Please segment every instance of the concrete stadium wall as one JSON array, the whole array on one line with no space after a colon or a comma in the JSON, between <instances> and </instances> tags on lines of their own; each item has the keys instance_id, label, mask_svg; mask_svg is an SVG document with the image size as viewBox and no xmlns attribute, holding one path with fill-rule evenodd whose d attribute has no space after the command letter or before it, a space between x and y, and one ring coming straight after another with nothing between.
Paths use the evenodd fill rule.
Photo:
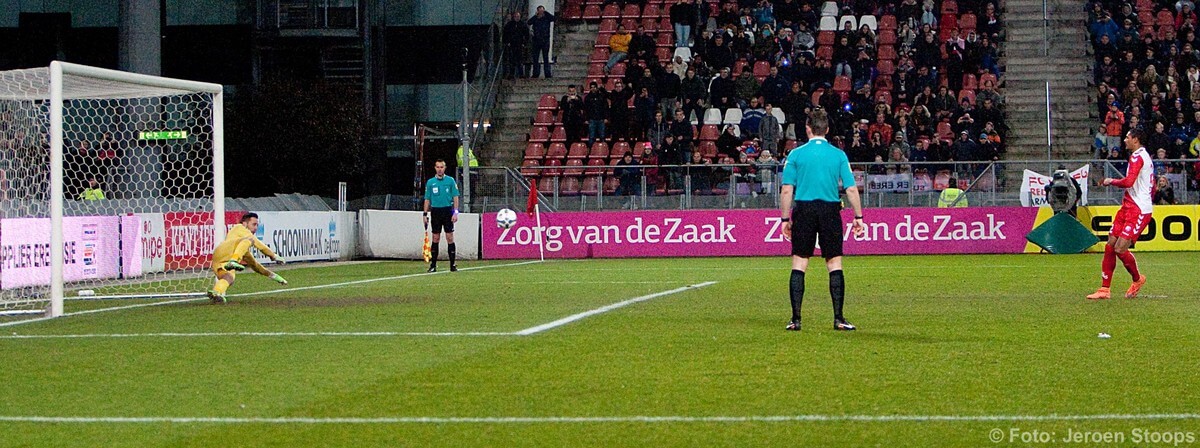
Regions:
<instances>
[{"instance_id":1,"label":"concrete stadium wall","mask_svg":"<svg viewBox=\"0 0 1200 448\"><path fill-rule=\"evenodd\" d=\"M413 211L360 210L358 217L358 255L363 257L413 259L421 259L424 232L421 213ZM461 213L455 227L455 236L458 258L466 260L479 259L479 214ZM444 241L439 259L447 259Z\"/></svg>"}]
</instances>

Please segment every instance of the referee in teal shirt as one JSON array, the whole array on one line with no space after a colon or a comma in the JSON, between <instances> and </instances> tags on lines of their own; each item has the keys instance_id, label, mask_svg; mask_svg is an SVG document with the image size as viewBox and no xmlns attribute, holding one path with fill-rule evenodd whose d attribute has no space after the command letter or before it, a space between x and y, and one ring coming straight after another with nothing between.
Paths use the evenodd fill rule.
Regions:
<instances>
[{"instance_id":1,"label":"referee in teal shirt","mask_svg":"<svg viewBox=\"0 0 1200 448\"><path fill-rule=\"evenodd\" d=\"M839 190L843 187L855 213L852 228L856 237L865 233L860 197L846 154L825 139L829 126L828 116L824 110L817 109L810 114L806 128L809 140L806 144L794 149L787 155L783 169L780 203L784 237L792 243L792 268L790 282L790 296L793 316L786 329L792 331L801 331L801 308L804 292L805 273L818 241L829 272L829 287L833 302L835 330L851 331L857 328L844 319L843 310L845 283L842 269L843 239Z\"/></svg>"},{"instance_id":2,"label":"referee in teal shirt","mask_svg":"<svg viewBox=\"0 0 1200 448\"><path fill-rule=\"evenodd\" d=\"M445 231L447 238L447 246L451 272L456 272L456 247L454 241L454 225L458 218L459 197L460 193L456 181L451 177L445 175L446 167L445 161L440 159L435 162L436 176L427 180L425 187L424 214L425 225L432 224L432 233L431 262L427 272L436 272L436 267L438 256L441 233Z\"/></svg>"}]
</instances>

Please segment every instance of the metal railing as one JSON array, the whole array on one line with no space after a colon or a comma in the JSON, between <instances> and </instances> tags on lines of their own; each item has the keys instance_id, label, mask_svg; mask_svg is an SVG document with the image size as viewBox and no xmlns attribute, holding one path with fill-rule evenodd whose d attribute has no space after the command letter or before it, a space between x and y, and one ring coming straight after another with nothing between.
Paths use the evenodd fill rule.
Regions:
<instances>
[{"instance_id":1,"label":"metal railing","mask_svg":"<svg viewBox=\"0 0 1200 448\"><path fill-rule=\"evenodd\" d=\"M543 208L562 211L650 209L773 208L778 204L780 165L707 164L703 165L680 165L630 166L630 173L620 177L615 166L580 166L524 167L518 175L513 168L481 167L471 171L478 181L472 183L476 202L475 212L494 211L503 208L524 209L529 188L525 180L538 182ZM1020 206L1023 174L1026 169L1050 177L1060 163L1072 171L1087 165L1090 171L1087 200L1089 205L1119 205L1125 190L1100 185L1101 179L1124 177L1124 162L1104 160L1052 160L1045 161L866 163L852 165L864 204L868 207L936 207L939 194L952 177L964 191L970 206ZM1200 200L1196 184L1197 159L1168 160L1158 169L1174 171L1164 174L1174 190L1177 204L1193 204Z\"/></svg>"},{"instance_id":2,"label":"metal railing","mask_svg":"<svg viewBox=\"0 0 1200 448\"><path fill-rule=\"evenodd\" d=\"M358 29L360 25L360 12L361 6L359 0L268 0L263 2L265 7L263 11L273 16L275 29Z\"/></svg>"}]
</instances>

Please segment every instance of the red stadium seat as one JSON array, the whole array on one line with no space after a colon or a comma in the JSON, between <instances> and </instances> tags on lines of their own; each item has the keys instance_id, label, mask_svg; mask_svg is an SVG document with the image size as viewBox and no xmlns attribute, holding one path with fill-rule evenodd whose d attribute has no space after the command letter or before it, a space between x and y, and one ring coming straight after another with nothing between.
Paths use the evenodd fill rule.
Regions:
<instances>
[{"instance_id":1,"label":"red stadium seat","mask_svg":"<svg viewBox=\"0 0 1200 448\"><path fill-rule=\"evenodd\" d=\"M674 43L674 36L672 32L662 32L657 34L656 43L659 46L672 47Z\"/></svg>"},{"instance_id":2,"label":"red stadium seat","mask_svg":"<svg viewBox=\"0 0 1200 448\"><path fill-rule=\"evenodd\" d=\"M600 177L593 175L589 175L584 178L581 185L580 194L587 196L595 196L599 194L600 186Z\"/></svg>"},{"instance_id":3,"label":"red stadium seat","mask_svg":"<svg viewBox=\"0 0 1200 448\"><path fill-rule=\"evenodd\" d=\"M603 63L589 63L587 76L590 78L593 77L601 77L605 76Z\"/></svg>"},{"instance_id":4,"label":"red stadium seat","mask_svg":"<svg viewBox=\"0 0 1200 448\"><path fill-rule=\"evenodd\" d=\"M536 126L531 129L529 141L534 142L544 142L550 139L550 134L548 128L544 126Z\"/></svg>"},{"instance_id":5,"label":"red stadium seat","mask_svg":"<svg viewBox=\"0 0 1200 448\"><path fill-rule=\"evenodd\" d=\"M1155 25L1160 26L1165 26L1167 25L1174 26L1175 21L1173 16L1169 11L1164 9L1157 13L1156 18Z\"/></svg>"},{"instance_id":6,"label":"red stadium seat","mask_svg":"<svg viewBox=\"0 0 1200 448\"><path fill-rule=\"evenodd\" d=\"M974 74L968 73L964 73L962 80L962 89L977 90L978 86L976 78Z\"/></svg>"},{"instance_id":7,"label":"red stadium seat","mask_svg":"<svg viewBox=\"0 0 1200 448\"><path fill-rule=\"evenodd\" d=\"M897 37L895 31L891 30L882 30L878 33L878 37L877 44L880 46L894 46L897 41Z\"/></svg>"},{"instance_id":8,"label":"red stadium seat","mask_svg":"<svg viewBox=\"0 0 1200 448\"><path fill-rule=\"evenodd\" d=\"M971 31L975 31L977 24L977 18L975 14L970 13L966 13L959 16L958 22L959 26L962 30L962 33L964 36Z\"/></svg>"},{"instance_id":9,"label":"red stadium seat","mask_svg":"<svg viewBox=\"0 0 1200 448\"><path fill-rule=\"evenodd\" d=\"M544 171L544 176L551 176L556 177L562 175L561 167L563 163L561 159L547 159L545 165L545 166L549 168Z\"/></svg>"},{"instance_id":10,"label":"red stadium seat","mask_svg":"<svg viewBox=\"0 0 1200 448\"><path fill-rule=\"evenodd\" d=\"M817 37L817 44L823 46L831 46L835 44L835 32L831 31L819 31Z\"/></svg>"},{"instance_id":11,"label":"red stadium seat","mask_svg":"<svg viewBox=\"0 0 1200 448\"><path fill-rule=\"evenodd\" d=\"M832 59L833 51L832 46L819 46L816 52L816 56L818 60L823 60L827 61Z\"/></svg>"},{"instance_id":12,"label":"red stadium seat","mask_svg":"<svg viewBox=\"0 0 1200 448\"><path fill-rule=\"evenodd\" d=\"M893 61L889 60L879 60L877 63L877 69L880 75L887 75L889 76L895 73L895 66Z\"/></svg>"},{"instance_id":13,"label":"red stadium seat","mask_svg":"<svg viewBox=\"0 0 1200 448\"><path fill-rule=\"evenodd\" d=\"M657 29L662 30L672 30L673 28L672 24L668 15L659 20L659 25Z\"/></svg>"},{"instance_id":14,"label":"red stadium seat","mask_svg":"<svg viewBox=\"0 0 1200 448\"><path fill-rule=\"evenodd\" d=\"M734 77L738 77L741 73L750 63L744 59L738 59L734 64L732 73Z\"/></svg>"},{"instance_id":15,"label":"red stadium seat","mask_svg":"<svg viewBox=\"0 0 1200 448\"><path fill-rule=\"evenodd\" d=\"M536 126L549 126L555 123L554 110L537 110L533 123Z\"/></svg>"},{"instance_id":16,"label":"red stadium seat","mask_svg":"<svg viewBox=\"0 0 1200 448\"><path fill-rule=\"evenodd\" d=\"M959 92L958 96L958 100L961 104L962 99L970 99L971 104L975 104L975 91L973 90L964 89Z\"/></svg>"},{"instance_id":17,"label":"red stadium seat","mask_svg":"<svg viewBox=\"0 0 1200 448\"><path fill-rule=\"evenodd\" d=\"M613 33L609 32L601 32L597 34L596 40L594 43L594 47L605 48L609 48L609 41Z\"/></svg>"},{"instance_id":18,"label":"red stadium seat","mask_svg":"<svg viewBox=\"0 0 1200 448\"><path fill-rule=\"evenodd\" d=\"M631 149L629 143L624 141L618 141L613 144L611 151L604 151L614 157L622 157L627 152L631 152ZM602 150L607 148L601 148Z\"/></svg>"},{"instance_id":19,"label":"red stadium seat","mask_svg":"<svg viewBox=\"0 0 1200 448\"><path fill-rule=\"evenodd\" d=\"M645 29L646 33L653 33L659 29L658 24L658 19L653 17L646 17L641 20L641 24Z\"/></svg>"},{"instance_id":20,"label":"red stadium seat","mask_svg":"<svg viewBox=\"0 0 1200 448\"><path fill-rule=\"evenodd\" d=\"M594 176L603 174L605 170L606 162L607 158L589 158L586 166L589 167L584 170L584 176Z\"/></svg>"},{"instance_id":21,"label":"red stadium seat","mask_svg":"<svg viewBox=\"0 0 1200 448\"><path fill-rule=\"evenodd\" d=\"M552 196L556 193L555 186L555 179L548 174L543 174L543 175L538 182L538 190L543 194L548 196Z\"/></svg>"},{"instance_id":22,"label":"red stadium seat","mask_svg":"<svg viewBox=\"0 0 1200 448\"><path fill-rule=\"evenodd\" d=\"M948 121L942 121L937 124L936 133L939 140L948 141L953 141L955 137L951 126Z\"/></svg>"},{"instance_id":23,"label":"red stadium seat","mask_svg":"<svg viewBox=\"0 0 1200 448\"><path fill-rule=\"evenodd\" d=\"M607 146L602 142L598 142L600 143L593 144L588 153L589 158L602 158L606 159L609 155L609 151ZM618 142L619 144L625 142Z\"/></svg>"},{"instance_id":24,"label":"red stadium seat","mask_svg":"<svg viewBox=\"0 0 1200 448\"><path fill-rule=\"evenodd\" d=\"M538 160L527 159L523 161L521 168L520 174L525 177L537 177L541 176L541 170L537 169L540 165Z\"/></svg>"},{"instance_id":25,"label":"red stadium seat","mask_svg":"<svg viewBox=\"0 0 1200 448\"><path fill-rule=\"evenodd\" d=\"M561 126L556 126L553 130L550 137L550 142L566 142L566 137L565 129Z\"/></svg>"},{"instance_id":26,"label":"red stadium seat","mask_svg":"<svg viewBox=\"0 0 1200 448\"><path fill-rule=\"evenodd\" d=\"M1144 27L1147 26L1152 26L1155 22L1155 13L1151 10L1147 10L1143 11L1139 11L1137 15L1140 25Z\"/></svg>"},{"instance_id":27,"label":"red stadium seat","mask_svg":"<svg viewBox=\"0 0 1200 448\"><path fill-rule=\"evenodd\" d=\"M589 61L592 63L600 62L598 63L606 63L610 56L610 52L609 48L595 48L593 51Z\"/></svg>"},{"instance_id":28,"label":"red stadium seat","mask_svg":"<svg viewBox=\"0 0 1200 448\"><path fill-rule=\"evenodd\" d=\"M617 5L613 4L609 4L602 9L600 18L606 19L610 18L615 19L620 17L620 11Z\"/></svg>"},{"instance_id":29,"label":"red stadium seat","mask_svg":"<svg viewBox=\"0 0 1200 448\"><path fill-rule=\"evenodd\" d=\"M619 186L619 179L615 177L608 177L605 181L604 190L605 188L605 194L614 194Z\"/></svg>"},{"instance_id":30,"label":"red stadium seat","mask_svg":"<svg viewBox=\"0 0 1200 448\"><path fill-rule=\"evenodd\" d=\"M583 18L582 5L578 4L566 4L564 8L562 15L563 19L573 20L577 20Z\"/></svg>"},{"instance_id":31,"label":"red stadium seat","mask_svg":"<svg viewBox=\"0 0 1200 448\"><path fill-rule=\"evenodd\" d=\"M563 175L566 176L582 176L584 171L584 159L574 158L569 158L564 166Z\"/></svg>"},{"instance_id":32,"label":"red stadium seat","mask_svg":"<svg viewBox=\"0 0 1200 448\"><path fill-rule=\"evenodd\" d=\"M615 32L617 27L616 19L610 19L605 19L600 22L599 31L601 33L608 33L610 34Z\"/></svg>"},{"instance_id":33,"label":"red stadium seat","mask_svg":"<svg viewBox=\"0 0 1200 448\"><path fill-rule=\"evenodd\" d=\"M700 130L699 139L705 141L714 141L719 138L720 132L717 125L710 124L708 125L703 125Z\"/></svg>"},{"instance_id":34,"label":"red stadium seat","mask_svg":"<svg viewBox=\"0 0 1200 448\"><path fill-rule=\"evenodd\" d=\"M625 6L622 12L621 16L624 18L640 18L641 12L639 6L635 4L630 3Z\"/></svg>"},{"instance_id":35,"label":"red stadium seat","mask_svg":"<svg viewBox=\"0 0 1200 448\"><path fill-rule=\"evenodd\" d=\"M657 19L663 17L663 13L660 8L658 4L653 3L646 5L642 12L642 17Z\"/></svg>"},{"instance_id":36,"label":"red stadium seat","mask_svg":"<svg viewBox=\"0 0 1200 448\"><path fill-rule=\"evenodd\" d=\"M880 17L879 25L879 29L882 30L893 30L893 31L897 29L897 22L895 16L891 15L884 15Z\"/></svg>"},{"instance_id":37,"label":"red stadium seat","mask_svg":"<svg viewBox=\"0 0 1200 448\"><path fill-rule=\"evenodd\" d=\"M620 157L614 157L610 159L607 169L606 168L605 176L613 176L615 171L614 168L617 164L621 162L622 158Z\"/></svg>"},{"instance_id":38,"label":"red stadium seat","mask_svg":"<svg viewBox=\"0 0 1200 448\"><path fill-rule=\"evenodd\" d=\"M560 180L560 194L564 196L576 196L580 195L580 183L579 179L576 175L564 173L565 177ZM572 172L576 169L567 169L566 172ZM577 170L582 174L582 168Z\"/></svg>"},{"instance_id":39,"label":"red stadium seat","mask_svg":"<svg viewBox=\"0 0 1200 448\"><path fill-rule=\"evenodd\" d=\"M558 142L550 144L550 145L546 155L546 159L560 160L566 157L567 153L567 149L564 143L556 143Z\"/></svg>"},{"instance_id":40,"label":"red stadium seat","mask_svg":"<svg viewBox=\"0 0 1200 448\"><path fill-rule=\"evenodd\" d=\"M880 91L891 91L893 88L893 82L891 76L878 76L874 82L874 86L875 90ZM882 70L880 70L880 74L883 75Z\"/></svg>"},{"instance_id":41,"label":"red stadium seat","mask_svg":"<svg viewBox=\"0 0 1200 448\"><path fill-rule=\"evenodd\" d=\"M958 9L956 0L942 0L941 14L958 14Z\"/></svg>"},{"instance_id":42,"label":"red stadium seat","mask_svg":"<svg viewBox=\"0 0 1200 448\"><path fill-rule=\"evenodd\" d=\"M753 67L753 72L754 76L759 77L757 76L765 77L769 75L771 66L769 62L764 60L756 61Z\"/></svg>"},{"instance_id":43,"label":"red stadium seat","mask_svg":"<svg viewBox=\"0 0 1200 448\"><path fill-rule=\"evenodd\" d=\"M875 99L876 103L891 105L892 103L892 96L890 90L880 90L875 95Z\"/></svg>"},{"instance_id":44,"label":"red stadium seat","mask_svg":"<svg viewBox=\"0 0 1200 448\"><path fill-rule=\"evenodd\" d=\"M613 66L609 74L609 75L614 76L621 77L626 74L627 66L626 62L620 62Z\"/></svg>"},{"instance_id":45,"label":"red stadium seat","mask_svg":"<svg viewBox=\"0 0 1200 448\"><path fill-rule=\"evenodd\" d=\"M879 46L877 54L877 59L881 61L885 60L890 61L896 60L898 56L894 46Z\"/></svg>"},{"instance_id":46,"label":"red stadium seat","mask_svg":"<svg viewBox=\"0 0 1200 448\"><path fill-rule=\"evenodd\" d=\"M632 33L635 30L639 23L639 20L635 18L623 18L620 23L628 30Z\"/></svg>"},{"instance_id":47,"label":"red stadium seat","mask_svg":"<svg viewBox=\"0 0 1200 448\"><path fill-rule=\"evenodd\" d=\"M591 4L585 6L583 12L583 19L591 21L600 19L602 14L599 5Z\"/></svg>"},{"instance_id":48,"label":"red stadium seat","mask_svg":"<svg viewBox=\"0 0 1200 448\"><path fill-rule=\"evenodd\" d=\"M1167 25L1163 26L1158 26L1156 34L1156 39L1161 41L1165 41L1173 39L1175 34L1175 30L1173 25Z\"/></svg>"},{"instance_id":49,"label":"red stadium seat","mask_svg":"<svg viewBox=\"0 0 1200 448\"><path fill-rule=\"evenodd\" d=\"M940 29L944 32L953 30L958 28L958 16L955 14L943 14L940 19L939 24Z\"/></svg>"},{"instance_id":50,"label":"red stadium seat","mask_svg":"<svg viewBox=\"0 0 1200 448\"><path fill-rule=\"evenodd\" d=\"M673 56L673 49L666 47L656 47L656 55L659 60L664 63L671 60Z\"/></svg>"},{"instance_id":51,"label":"red stadium seat","mask_svg":"<svg viewBox=\"0 0 1200 448\"><path fill-rule=\"evenodd\" d=\"M556 110L558 106L556 98L552 95L547 94L542 96L537 106L538 110Z\"/></svg>"},{"instance_id":52,"label":"red stadium seat","mask_svg":"<svg viewBox=\"0 0 1200 448\"><path fill-rule=\"evenodd\" d=\"M836 92L849 92L852 88L852 82L850 78L846 76L837 76L834 81L833 86L833 90Z\"/></svg>"},{"instance_id":53,"label":"red stadium seat","mask_svg":"<svg viewBox=\"0 0 1200 448\"><path fill-rule=\"evenodd\" d=\"M527 146L524 155L524 160L532 160L539 161L545 157L546 153L546 149L542 143L534 143L532 142L527 144Z\"/></svg>"},{"instance_id":54,"label":"red stadium seat","mask_svg":"<svg viewBox=\"0 0 1200 448\"><path fill-rule=\"evenodd\" d=\"M573 143L570 147L567 155L568 159L579 159L581 160L587 158L589 150L586 143L576 142L578 143Z\"/></svg>"},{"instance_id":55,"label":"red stadium seat","mask_svg":"<svg viewBox=\"0 0 1200 448\"><path fill-rule=\"evenodd\" d=\"M820 106L820 100L825 92L824 88L819 88L813 92L810 96L810 102L813 107L817 107Z\"/></svg>"},{"instance_id":56,"label":"red stadium seat","mask_svg":"<svg viewBox=\"0 0 1200 448\"><path fill-rule=\"evenodd\" d=\"M998 80L994 74L990 73L985 73L980 76L979 82L981 86L990 83L994 88L999 86L997 84Z\"/></svg>"},{"instance_id":57,"label":"red stadium seat","mask_svg":"<svg viewBox=\"0 0 1200 448\"><path fill-rule=\"evenodd\" d=\"M715 142L711 141L703 141L698 145L697 149L702 155L702 157L710 159L716 155L718 151Z\"/></svg>"}]
</instances>

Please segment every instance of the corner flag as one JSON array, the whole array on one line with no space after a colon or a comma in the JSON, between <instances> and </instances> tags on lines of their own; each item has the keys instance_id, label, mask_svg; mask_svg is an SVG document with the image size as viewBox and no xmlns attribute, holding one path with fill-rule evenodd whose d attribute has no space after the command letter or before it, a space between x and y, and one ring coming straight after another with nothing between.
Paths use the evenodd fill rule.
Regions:
<instances>
[{"instance_id":1,"label":"corner flag","mask_svg":"<svg viewBox=\"0 0 1200 448\"><path fill-rule=\"evenodd\" d=\"M531 180L530 183L529 195L527 201L527 206L526 213L531 216L535 214L537 206L539 201L538 199L537 180Z\"/></svg>"}]
</instances>

